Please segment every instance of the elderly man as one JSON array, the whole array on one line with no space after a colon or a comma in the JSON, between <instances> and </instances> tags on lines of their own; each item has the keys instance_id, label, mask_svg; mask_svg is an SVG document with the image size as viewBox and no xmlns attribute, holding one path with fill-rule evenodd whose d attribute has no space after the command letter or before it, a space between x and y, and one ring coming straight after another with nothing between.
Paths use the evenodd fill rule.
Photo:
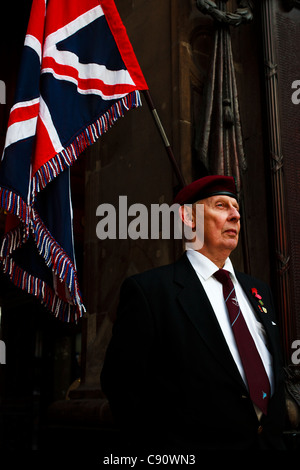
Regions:
<instances>
[{"instance_id":1,"label":"elderly man","mask_svg":"<svg viewBox=\"0 0 300 470\"><path fill-rule=\"evenodd\" d=\"M198 238L200 228L195 225L195 212L199 203L204 204L204 244L197 250L188 249L177 262L130 277L124 283L121 290L119 310L101 376L102 389L108 398L113 415L124 437L130 441L132 451L151 450L161 453L167 451L196 453L205 450L284 449L281 437L285 416L284 379L281 361L278 330L271 292L266 284L254 278L234 270L228 255L237 247L240 228L240 216L234 178L221 176L208 176L195 181L180 191L175 200L180 206L180 216L185 224L191 227Z\"/></svg>"}]
</instances>

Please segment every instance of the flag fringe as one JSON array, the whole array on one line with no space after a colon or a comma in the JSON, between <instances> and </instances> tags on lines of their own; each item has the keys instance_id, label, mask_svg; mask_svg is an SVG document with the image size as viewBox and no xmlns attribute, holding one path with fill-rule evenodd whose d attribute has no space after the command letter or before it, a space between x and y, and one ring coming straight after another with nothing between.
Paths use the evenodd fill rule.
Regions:
<instances>
[{"instance_id":1,"label":"flag fringe","mask_svg":"<svg viewBox=\"0 0 300 470\"><path fill-rule=\"evenodd\" d=\"M74 309L74 305L67 303L59 297L55 293L45 282L22 269L18 266L16 264L12 258L7 258L3 263L3 272L8 275L13 284L29 294L33 295L40 300L41 304L45 306L56 317L63 321L77 323L79 319L83 316L85 310L82 305Z\"/></svg>"},{"instance_id":2,"label":"flag fringe","mask_svg":"<svg viewBox=\"0 0 300 470\"><path fill-rule=\"evenodd\" d=\"M0 188L1 207L8 212L18 217L22 224L9 232L3 237L0 255L4 271L9 277L15 286L38 298L44 306L60 319L68 322L73 321L77 322L83 315L85 311L80 294L75 266L59 244L54 239L38 215L33 206L36 195L40 191L57 176L76 161L79 155L89 146L96 142L101 135L108 131L119 118L124 116L127 110L141 106L140 91L134 91L121 99L93 123L86 127L69 145L40 168L32 179L31 193L32 197L30 206L24 202L22 198L9 189ZM66 284L71 296L72 304L61 298L45 282L16 265L12 257L13 252L28 240L31 231L39 253L43 258L47 266L57 275L60 280Z\"/></svg>"},{"instance_id":3,"label":"flag fringe","mask_svg":"<svg viewBox=\"0 0 300 470\"><path fill-rule=\"evenodd\" d=\"M94 143L105 133L109 130L120 117L124 117L126 111L141 106L141 100L139 91L135 90L116 102L99 118L91 124L84 128L80 134L74 138L69 145L47 162L36 172L32 180L32 192L33 198L39 192L59 174L74 163L82 152L88 147Z\"/></svg>"},{"instance_id":4,"label":"flag fringe","mask_svg":"<svg viewBox=\"0 0 300 470\"><path fill-rule=\"evenodd\" d=\"M32 219L32 223L33 225L32 230L39 253L44 259L47 266L52 269L54 273L58 275L59 279L65 283L71 295L72 300L75 306L79 306L82 305L82 299L80 293L75 266L61 247L52 236L36 212L34 211Z\"/></svg>"},{"instance_id":5,"label":"flag fringe","mask_svg":"<svg viewBox=\"0 0 300 470\"><path fill-rule=\"evenodd\" d=\"M13 252L26 242L22 233L24 228L20 225L6 234L3 239L0 255L4 272L10 279L15 286L32 295L38 298L44 306L54 314L58 318L64 321L71 322L77 322L82 317L85 312L81 297L77 279L76 270L71 261L51 235L36 213L34 213L34 224L31 230L36 240L38 250L48 266L58 275L60 280L66 283L72 299L72 304L59 297L45 282L29 273L25 270L16 265L11 256Z\"/></svg>"},{"instance_id":6,"label":"flag fringe","mask_svg":"<svg viewBox=\"0 0 300 470\"><path fill-rule=\"evenodd\" d=\"M16 216L23 222L25 230L25 235L27 239L29 232L30 209L28 206L19 195L16 194L12 191L5 188L0 188L0 194L1 208L6 211Z\"/></svg>"}]
</instances>

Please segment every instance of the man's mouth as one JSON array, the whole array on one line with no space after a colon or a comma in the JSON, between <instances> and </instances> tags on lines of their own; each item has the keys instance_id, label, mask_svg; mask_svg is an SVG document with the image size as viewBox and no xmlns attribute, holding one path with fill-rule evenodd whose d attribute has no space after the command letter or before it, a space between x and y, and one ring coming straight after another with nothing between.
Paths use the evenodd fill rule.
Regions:
<instances>
[{"instance_id":1,"label":"man's mouth","mask_svg":"<svg viewBox=\"0 0 300 470\"><path fill-rule=\"evenodd\" d=\"M235 229L228 229L224 232L230 235L236 236L237 234L237 230Z\"/></svg>"}]
</instances>

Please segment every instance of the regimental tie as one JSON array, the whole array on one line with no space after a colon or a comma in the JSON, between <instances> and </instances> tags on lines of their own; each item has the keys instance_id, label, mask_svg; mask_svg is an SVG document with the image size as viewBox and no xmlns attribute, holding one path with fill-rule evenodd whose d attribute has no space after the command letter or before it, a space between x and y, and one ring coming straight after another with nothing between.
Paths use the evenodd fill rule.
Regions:
<instances>
[{"instance_id":1,"label":"regimental tie","mask_svg":"<svg viewBox=\"0 0 300 470\"><path fill-rule=\"evenodd\" d=\"M267 409L270 392L270 384L262 361L251 334L248 328L237 301L236 293L228 271L221 269L213 275L223 286L223 293L236 343L245 373L248 385L250 397L254 404L258 406L263 413L267 415Z\"/></svg>"}]
</instances>

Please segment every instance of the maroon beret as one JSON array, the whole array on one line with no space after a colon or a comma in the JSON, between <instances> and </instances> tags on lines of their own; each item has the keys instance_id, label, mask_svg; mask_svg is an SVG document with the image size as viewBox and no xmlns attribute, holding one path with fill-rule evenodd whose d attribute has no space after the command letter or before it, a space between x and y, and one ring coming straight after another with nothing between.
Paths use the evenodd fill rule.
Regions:
<instances>
[{"instance_id":1,"label":"maroon beret","mask_svg":"<svg viewBox=\"0 0 300 470\"><path fill-rule=\"evenodd\" d=\"M175 198L173 203L177 203L181 205L186 204L191 204L197 201L216 195L226 195L238 199L236 186L234 177L229 176L217 175L211 175L199 179L193 182L181 189Z\"/></svg>"}]
</instances>

